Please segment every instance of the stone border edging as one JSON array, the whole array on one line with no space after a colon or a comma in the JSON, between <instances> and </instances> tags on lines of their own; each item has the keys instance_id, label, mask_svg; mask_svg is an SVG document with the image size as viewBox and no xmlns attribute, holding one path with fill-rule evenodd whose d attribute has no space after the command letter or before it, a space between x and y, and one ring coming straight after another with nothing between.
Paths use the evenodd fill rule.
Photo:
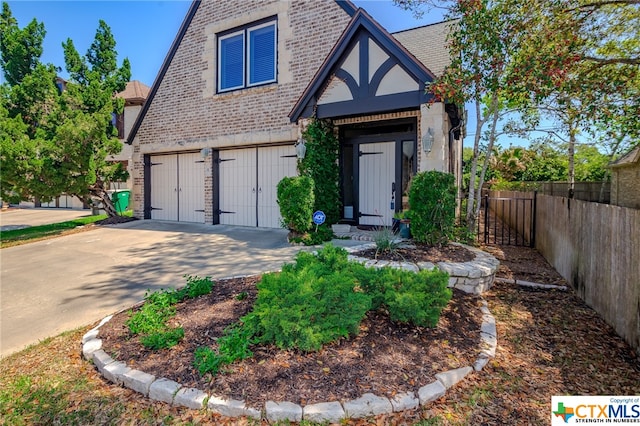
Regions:
<instances>
[{"instance_id":1,"label":"stone border edging","mask_svg":"<svg viewBox=\"0 0 640 426\"><path fill-rule=\"evenodd\" d=\"M92 361L102 376L113 383L130 389L154 400L198 410L205 408L227 417L249 417L257 419L265 418L269 421L287 421L339 422L343 419L352 418L360 418L409 410L426 405L445 395L447 390L473 372L480 372L495 355L497 346L497 333L495 319L489 310L486 300L481 297L482 322L480 332L480 353L473 366L467 366L435 374L436 380L420 388L415 392L400 393L391 399L367 393L356 399L342 402L335 401L310 404L303 407L290 402L267 401L261 410L246 405L245 401L228 399L209 394L194 388L187 388L174 381L130 368L125 363L113 360L102 348L102 340L98 338L100 327L111 319L113 315L104 318L98 325L87 332L82 339L82 352L85 359ZM378 264L378 267L388 266L405 268L402 266ZM495 273L496 265L493 271L491 282Z\"/></svg>"},{"instance_id":2,"label":"stone border edging","mask_svg":"<svg viewBox=\"0 0 640 426\"><path fill-rule=\"evenodd\" d=\"M382 260L377 260L354 256L351 253L353 253L377 247L375 243L369 243L347 248L346 249L350 254L348 259L364 264L368 267L377 267L379 268L387 266L416 272L420 270L437 268L449 274L449 287L457 288L467 293L479 295L490 289L494 281L499 262L495 257L479 249L458 243L450 243L463 247L473 253L475 257L472 261L466 262L422 262L418 263L408 262L394 262Z\"/></svg>"},{"instance_id":3,"label":"stone border edging","mask_svg":"<svg viewBox=\"0 0 640 426\"><path fill-rule=\"evenodd\" d=\"M514 279L497 277L493 279L499 282L518 285L520 286L541 289L558 289L556 290L566 291L568 287L564 285L544 284Z\"/></svg>"}]
</instances>

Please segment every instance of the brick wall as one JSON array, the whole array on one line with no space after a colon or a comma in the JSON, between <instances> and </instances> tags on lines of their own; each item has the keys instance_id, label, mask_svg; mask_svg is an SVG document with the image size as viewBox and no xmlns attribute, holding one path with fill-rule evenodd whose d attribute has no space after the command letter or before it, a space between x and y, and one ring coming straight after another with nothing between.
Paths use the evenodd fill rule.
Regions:
<instances>
[{"instance_id":1,"label":"brick wall","mask_svg":"<svg viewBox=\"0 0 640 426\"><path fill-rule=\"evenodd\" d=\"M629 208L640 209L640 162L634 164L613 168L612 172L611 195L611 204Z\"/></svg>"},{"instance_id":2,"label":"brick wall","mask_svg":"<svg viewBox=\"0 0 640 426\"><path fill-rule=\"evenodd\" d=\"M351 18L334 0L277 1L204 0L199 7L161 83L136 136L134 143L140 147L134 151L134 208L136 217L143 217L143 155L166 152L192 151L207 147L218 148L293 141L298 137L298 128L289 122L288 114L342 33ZM278 83L221 94L215 94L216 74L216 33L230 29L275 15L278 22ZM212 217L211 204L207 201L207 222ZM211 178L210 173L205 180L210 186Z\"/></svg>"}]
</instances>

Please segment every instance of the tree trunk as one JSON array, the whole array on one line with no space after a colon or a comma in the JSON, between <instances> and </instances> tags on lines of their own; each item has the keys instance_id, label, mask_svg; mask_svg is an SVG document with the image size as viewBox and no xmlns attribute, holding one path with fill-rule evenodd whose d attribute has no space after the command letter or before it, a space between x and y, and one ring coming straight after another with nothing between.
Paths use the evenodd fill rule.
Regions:
<instances>
[{"instance_id":1,"label":"tree trunk","mask_svg":"<svg viewBox=\"0 0 640 426\"><path fill-rule=\"evenodd\" d=\"M497 95L494 95L492 100L491 107L489 114L492 114L491 118L492 118L486 156L484 161L479 180L476 199L480 200L482 193L482 189L486 173L491 157L496 137L496 131L498 119L499 118L498 101ZM478 202L475 211L474 216L476 219L479 215L481 204ZM488 206L484 207L488 209Z\"/></svg>"},{"instance_id":2,"label":"tree trunk","mask_svg":"<svg viewBox=\"0 0 640 426\"><path fill-rule=\"evenodd\" d=\"M477 215L474 213L476 200L475 195L475 186L477 169L479 157L479 149L482 131L485 121L481 115L481 106L480 101L476 98L476 127L474 139L474 143L472 161L471 165L469 182L467 206L466 211L466 222L468 231L472 233L475 232Z\"/></svg>"}]
</instances>

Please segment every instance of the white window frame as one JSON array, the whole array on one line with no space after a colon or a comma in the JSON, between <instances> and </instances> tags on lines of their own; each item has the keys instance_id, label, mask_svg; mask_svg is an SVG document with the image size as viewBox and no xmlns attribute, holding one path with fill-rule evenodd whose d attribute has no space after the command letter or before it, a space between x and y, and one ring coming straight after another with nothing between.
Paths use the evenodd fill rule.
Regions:
<instances>
[{"instance_id":1,"label":"white window frame","mask_svg":"<svg viewBox=\"0 0 640 426\"><path fill-rule=\"evenodd\" d=\"M277 82L277 78L278 72L277 68L278 58L278 41L277 36L278 32L277 19L274 18L262 23L248 25L236 31L229 32L218 36L217 47L218 45L217 64L217 93L224 93L236 90L269 84ZM249 72L251 64L251 39L250 35L252 31L256 31L269 26L273 26L274 30L274 61L273 66L274 74L274 79L250 83ZM243 39L244 59L242 81L242 85L222 89L222 60L221 47L224 40L238 35L242 35Z\"/></svg>"},{"instance_id":2,"label":"white window frame","mask_svg":"<svg viewBox=\"0 0 640 426\"><path fill-rule=\"evenodd\" d=\"M243 62L242 85L230 87L221 89L222 85L222 44L224 40L235 37L242 34L243 40L243 49L246 49L246 39L245 30L240 30L242 31L237 31L218 37L218 62L217 66L218 84L218 92L225 92L240 89L245 87L246 79L246 55L242 54L244 63Z\"/></svg>"}]
</instances>

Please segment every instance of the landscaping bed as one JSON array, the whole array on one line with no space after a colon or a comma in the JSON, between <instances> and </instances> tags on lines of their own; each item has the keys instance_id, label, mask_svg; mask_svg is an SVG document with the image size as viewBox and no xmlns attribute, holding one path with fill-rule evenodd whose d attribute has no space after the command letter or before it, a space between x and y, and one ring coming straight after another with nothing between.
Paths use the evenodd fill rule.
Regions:
<instances>
[{"instance_id":1,"label":"landscaping bed","mask_svg":"<svg viewBox=\"0 0 640 426\"><path fill-rule=\"evenodd\" d=\"M262 406L268 400L287 401L302 405L329 401L355 399L368 392L383 396L391 397L400 392L414 391L434 380L437 373L473 364L479 352L479 331L482 320L479 308L479 297L456 290L434 329L391 321L385 310L369 311L360 326L358 336L351 338L342 338L323 347L320 351L306 352L296 349L282 350L270 345L252 346L253 356L223 367L219 374L201 376L193 365L194 353L199 347L217 347L216 339L222 335L224 329L249 313L256 299L256 284L258 277L217 280L210 294L183 301L176 306L176 315L170 319L169 326L184 328L184 337L180 343L168 350L154 351L147 349L130 333L126 323L130 316L128 312L119 313L99 330L105 352L115 359L126 363L128 367L173 380L186 387L192 387L220 397L245 400L249 406ZM451 260L445 256L439 260Z\"/></svg>"}]
</instances>

